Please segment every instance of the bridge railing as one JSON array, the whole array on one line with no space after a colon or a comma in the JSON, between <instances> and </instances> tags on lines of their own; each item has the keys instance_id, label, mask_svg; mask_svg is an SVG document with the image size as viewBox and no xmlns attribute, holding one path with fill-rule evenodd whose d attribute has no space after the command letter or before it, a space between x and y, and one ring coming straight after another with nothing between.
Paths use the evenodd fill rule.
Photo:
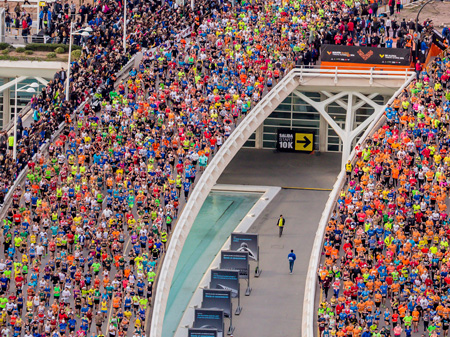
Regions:
<instances>
[{"instance_id":1,"label":"bridge railing","mask_svg":"<svg viewBox=\"0 0 450 337\"><path fill-rule=\"evenodd\" d=\"M310 66L297 66L293 69L299 73L300 79L304 75L308 76L317 75L317 77L334 77L337 84L339 77L364 79L368 79L370 83L377 79L404 79L405 81L414 73L411 69L399 70L386 70L381 67L371 67L356 69L349 67L332 67Z\"/></svg>"}]
</instances>

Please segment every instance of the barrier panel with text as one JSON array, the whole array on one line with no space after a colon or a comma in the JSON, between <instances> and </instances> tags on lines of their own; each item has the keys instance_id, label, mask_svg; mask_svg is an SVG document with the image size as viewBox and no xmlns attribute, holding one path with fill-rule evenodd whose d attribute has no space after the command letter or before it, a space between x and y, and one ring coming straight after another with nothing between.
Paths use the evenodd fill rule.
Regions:
<instances>
[{"instance_id":1,"label":"barrier panel with text","mask_svg":"<svg viewBox=\"0 0 450 337\"><path fill-rule=\"evenodd\" d=\"M258 234L252 233L231 233L231 241L230 250L241 252L249 252L249 258L257 262L257 266L255 272L255 277L259 277L261 273L261 269L259 267L259 259L260 259L259 255Z\"/></svg>"},{"instance_id":2,"label":"barrier panel with text","mask_svg":"<svg viewBox=\"0 0 450 337\"><path fill-rule=\"evenodd\" d=\"M321 46L321 61L326 63L347 64L381 65L398 66L409 67L411 63L411 50L408 48L398 49L400 48L386 48L368 47L333 45L326 44Z\"/></svg>"},{"instance_id":3,"label":"barrier panel with text","mask_svg":"<svg viewBox=\"0 0 450 337\"><path fill-rule=\"evenodd\" d=\"M213 329L203 329L195 328L191 328L189 329L188 330L188 337L218 337L217 332L217 330Z\"/></svg>"},{"instance_id":4,"label":"barrier panel with text","mask_svg":"<svg viewBox=\"0 0 450 337\"><path fill-rule=\"evenodd\" d=\"M195 317L194 324L193 328L208 329L215 329L223 335L224 328L224 324L223 320L224 318L224 314L223 310L213 309L200 309L196 308L194 313Z\"/></svg>"},{"instance_id":5,"label":"barrier panel with text","mask_svg":"<svg viewBox=\"0 0 450 337\"><path fill-rule=\"evenodd\" d=\"M231 302L232 297L231 290L209 289L203 289L203 293L202 308L209 309L216 309L223 310L224 316L229 318L230 324L228 331L229 336L234 332L234 328L232 322L232 300Z\"/></svg>"},{"instance_id":6,"label":"barrier panel with text","mask_svg":"<svg viewBox=\"0 0 450 337\"><path fill-rule=\"evenodd\" d=\"M249 296L251 292L250 284L249 261L249 252L225 251L221 250L221 262L220 267L224 269L228 269L235 270L239 271L239 277L242 279L247 279L247 288L245 294L247 296Z\"/></svg>"},{"instance_id":7,"label":"barrier panel with text","mask_svg":"<svg viewBox=\"0 0 450 337\"><path fill-rule=\"evenodd\" d=\"M239 271L234 270L216 269L212 269L211 274L210 289L220 289L227 290L231 291L231 296L234 298L238 298L238 305L235 314L239 315L243 308L240 305L240 290L239 275Z\"/></svg>"}]
</instances>

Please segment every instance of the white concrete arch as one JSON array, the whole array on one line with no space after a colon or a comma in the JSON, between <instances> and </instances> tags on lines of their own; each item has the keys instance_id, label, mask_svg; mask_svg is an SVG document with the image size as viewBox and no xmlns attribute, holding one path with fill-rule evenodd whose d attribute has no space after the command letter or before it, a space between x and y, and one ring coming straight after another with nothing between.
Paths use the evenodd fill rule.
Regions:
<instances>
[{"instance_id":1,"label":"white concrete arch","mask_svg":"<svg viewBox=\"0 0 450 337\"><path fill-rule=\"evenodd\" d=\"M298 86L298 82L294 78L294 73L292 71L271 90L238 126L224 144L204 171L190 197L177 223L169 244L158 281L151 324L150 336L161 336L165 311L170 288L177 263L185 241L196 217L211 189L228 164L250 136L272 111L275 107L273 101L281 102Z\"/></svg>"},{"instance_id":2,"label":"white concrete arch","mask_svg":"<svg viewBox=\"0 0 450 337\"><path fill-rule=\"evenodd\" d=\"M350 137L352 131L356 133L357 129L353 130L342 130L326 112L324 108L329 104L349 94L358 96L354 87L386 87L397 88L410 82L415 76L415 72L403 71L368 71L353 70L297 68L290 71L250 112L238 126L213 158L200 178L179 218L171 237L158 280L154 302L150 333L150 337L161 337L167 302L175 270L185 241L200 209L212 188L228 164L252 134L264 121L270 114L290 93L294 92L300 97L315 108L327 121L341 138ZM299 92L293 91L300 85L317 86L318 92L322 91L324 86L335 87L337 91L344 90L344 91L321 102L315 102ZM379 109L365 126L377 119L382 115L383 110ZM352 114L353 107L350 103L347 107L347 114ZM361 98L366 103L372 99L362 95L365 98ZM348 158L349 152L344 159Z\"/></svg>"}]
</instances>

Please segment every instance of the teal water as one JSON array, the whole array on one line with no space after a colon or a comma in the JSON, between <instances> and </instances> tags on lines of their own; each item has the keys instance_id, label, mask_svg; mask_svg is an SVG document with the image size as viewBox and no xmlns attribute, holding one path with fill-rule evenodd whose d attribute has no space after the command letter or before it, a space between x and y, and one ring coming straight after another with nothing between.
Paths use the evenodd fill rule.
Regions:
<instances>
[{"instance_id":1,"label":"teal water","mask_svg":"<svg viewBox=\"0 0 450 337\"><path fill-rule=\"evenodd\" d=\"M261 196L259 193L219 192L211 192L205 201L184 244L180 258L177 264L168 299L164 320L162 337L172 337L193 294L209 266L229 236Z\"/></svg>"}]
</instances>

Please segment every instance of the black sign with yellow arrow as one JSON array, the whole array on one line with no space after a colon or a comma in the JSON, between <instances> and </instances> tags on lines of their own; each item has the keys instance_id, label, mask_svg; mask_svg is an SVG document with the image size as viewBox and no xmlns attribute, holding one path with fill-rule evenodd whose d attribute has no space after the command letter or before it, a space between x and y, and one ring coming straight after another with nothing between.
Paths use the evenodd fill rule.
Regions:
<instances>
[{"instance_id":1,"label":"black sign with yellow arrow","mask_svg":"<svg viewBox=\"0 0 450 337\"><path fill-rule=\"evenodd\" d=\"M283 129L279 129L277 135L277 148L279 151L292 152L304 152L311 153L314 149L314 132L302 131L296 132L298 131Z\"/></svg>"}]
</instances>

